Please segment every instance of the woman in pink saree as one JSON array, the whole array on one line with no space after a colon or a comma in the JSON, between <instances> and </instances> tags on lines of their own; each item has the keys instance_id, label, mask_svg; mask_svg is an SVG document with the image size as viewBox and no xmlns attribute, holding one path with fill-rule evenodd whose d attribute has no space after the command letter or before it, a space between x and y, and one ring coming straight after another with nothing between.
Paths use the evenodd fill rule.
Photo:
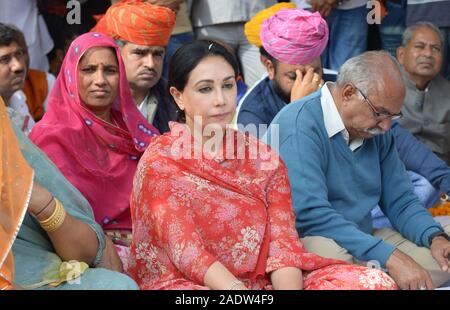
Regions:
<instances>
[{"instance_id":1,"label":"woman in pink saree","mask_svg":"<svg viewBox=\"0 0 450 310\"><path fill-rule=\"evenodd\" d=\"M30 135L31 140L44 151L66 177L87 199L93 208L96 220L114 241L123 245L128 245L131 235L131 218L129 206L129 199L132 188L132 181L139 159L153 137L159 135L158 131L142 117L132 99L119 49L112 39L99 33L85 33L73 41L65 57L60 73L50 96L47 111L43 118L33 129Z\"/></svg>"}]
</instances>

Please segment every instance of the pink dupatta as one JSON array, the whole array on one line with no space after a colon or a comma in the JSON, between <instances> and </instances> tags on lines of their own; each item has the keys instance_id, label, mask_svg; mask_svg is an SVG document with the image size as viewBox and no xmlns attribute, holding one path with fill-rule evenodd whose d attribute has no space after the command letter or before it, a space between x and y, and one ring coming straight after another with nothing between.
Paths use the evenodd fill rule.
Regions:
<instances>
[{"instance_id":1,"label":"pink dupatta","mask_svg":"<svg viewBox=\"0 0 450 310\"><path fill-rule=\"evenodd\" d=\"M66 55L59 74L50 96L47 111L42 119L33 129L29 138L45 152L67 178L87 199L93 208L96 220L105 229L122 229L131 230L131 217L129 207L130 195L132 188L132 180L139 160L152 138L159 135L158 131L144 119L138 110L132 98L119 48L111 38L99 33L85 33L73 41ZM116 120L120 122L120 128L112 125L96 117L84 104L78 94L78 64L81 58L87 50L94 47L110 47L114 49L118 60L120 76L120 88L119 95L113 104L111 112Z\"/></svg>"}]
</instances>

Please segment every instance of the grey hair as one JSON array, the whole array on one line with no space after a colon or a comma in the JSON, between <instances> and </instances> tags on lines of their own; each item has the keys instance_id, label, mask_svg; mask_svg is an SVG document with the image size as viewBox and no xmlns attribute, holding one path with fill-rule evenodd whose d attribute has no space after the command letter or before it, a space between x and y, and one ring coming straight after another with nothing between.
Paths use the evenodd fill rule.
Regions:
<instances>
[{"instance_id":1,"label":"grey hair","mask_svg":"<svg viewBox=\"0 0 450 310\"><path fill-rule=\"evenodd\" d=\"M114 39L115 43L120 47L118 48L123 48L128 42L124 40L115 39L115 41Z\"/></svg>"},{"instance_id":2,"label":"grey hair","mask_svg":"<svg viewBox=\"0 0 450 310\"><path fill-rule=\"evenodd\" d=\"M389 53L385 51L369 51L349 59L342 65L336 79L336 84L339 88L343 88L346 84L351 83L365 94L367 95L382 88L384 85L383 76L387 74L392 77L397 76L403 84L403 79L398 61ZM390 60L392 65L390 66L386 63L386 58Z\"/></svg>"},{"instance_id":3,"label":"grey hair","mask_svg":"<svg viewBox=\"0 0 450 310\"><path fill-rule=\"evenodd\" d=\"M441 43L441 47L444 43L444 37L437 26L430 22L418 22L406 28L402 36L402 46L404 46L408 45L411 40L414 33L416 31L421 28L425 27L435 31L439 36Z\"/></svg>"}]
</instances>

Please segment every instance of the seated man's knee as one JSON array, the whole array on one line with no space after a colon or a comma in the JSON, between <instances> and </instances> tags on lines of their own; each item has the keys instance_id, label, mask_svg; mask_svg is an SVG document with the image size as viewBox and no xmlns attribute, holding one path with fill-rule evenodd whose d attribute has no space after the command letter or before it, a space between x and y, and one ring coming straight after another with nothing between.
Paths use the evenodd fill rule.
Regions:
<instances>
[{"instance_id":1,"label":"seated man's knee","mask_svg":"<svg viewBox=\"0 0 450 310\"><path fill-rule=\"evenodd\" d=\"M337 244L334 240L320 236L311 236L302 238L300 238L308 252L316 254L323 257L328 258L338 259L350 263L354 263L353 257L348 251Z\"/></svg>"}]
</instances>

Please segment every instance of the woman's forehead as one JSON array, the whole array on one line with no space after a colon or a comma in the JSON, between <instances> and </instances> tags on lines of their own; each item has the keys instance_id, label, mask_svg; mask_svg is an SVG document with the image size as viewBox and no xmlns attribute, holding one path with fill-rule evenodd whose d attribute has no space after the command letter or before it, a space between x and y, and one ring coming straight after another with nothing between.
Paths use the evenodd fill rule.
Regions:
<instances>
[{"instance_id":1,"label":"woman's forehead","mask_svg":"<svg viewBox=\"0 0 450 310\"><path fill-rule=\"evenodd\" d=\"M109 47L93 47L86 50L86 51L80 59L80 63L94 63L101 64L99 63L108 64L117 64L117 57L113 48Z\"/></svg>"},{"instance_id":2,"label":"woman's forehead","mask_svg":"<svg viewBox=\"0 0 450 310\"><path fill-rule=\"evenodd\" d=\"M189 79L191 83L192 82L196 83L197 80L219 80L221 81L235 75L232 67L223 57L219 56L208 56L200 61L198 65L191 71Z\"/></svg>"}]
</instances>

